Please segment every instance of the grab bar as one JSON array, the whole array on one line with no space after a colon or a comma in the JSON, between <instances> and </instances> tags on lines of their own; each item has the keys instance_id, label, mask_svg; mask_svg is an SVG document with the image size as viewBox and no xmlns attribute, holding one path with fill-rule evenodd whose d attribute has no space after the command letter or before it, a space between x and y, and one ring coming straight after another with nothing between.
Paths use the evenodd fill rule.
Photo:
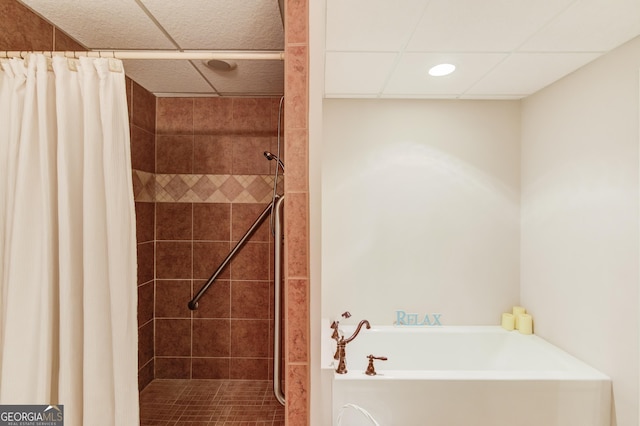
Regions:
<instances>
[{"instance_id":1,"label":"grab bar","mask_svg":"<svg viewBox=\"0 0 640 426\"><path fill-rule=\"evenodd\" d=\"M282 276L281 271L283 234L282 229L282 210L284 195L275 202L275 221L274 256L274 335L274 346L273 369L274 373L273 382L273 388L276 399L283 405L285 404L285 398L283 390L281 388L281 352L280 348L281 318L281 312Z\"/></svg>"},{"instance_id":2,"label":"grab bar","mask_svg":"<svg viewBox=\"0 0 640 426\"><path fill-rule=\"evenodd\" d=\"M279 201L277 200L281 197L277 196L265 209L260 215L249 229L233 248L231 251L216 270L198 292L192 300L187 303L190 310L196 310L198 307L198 300L203 296L214 281L235 255L239 249L243 246L246 241L255 231L258 227L270 213L273 203Z\"/></svg>"}]
</instances>

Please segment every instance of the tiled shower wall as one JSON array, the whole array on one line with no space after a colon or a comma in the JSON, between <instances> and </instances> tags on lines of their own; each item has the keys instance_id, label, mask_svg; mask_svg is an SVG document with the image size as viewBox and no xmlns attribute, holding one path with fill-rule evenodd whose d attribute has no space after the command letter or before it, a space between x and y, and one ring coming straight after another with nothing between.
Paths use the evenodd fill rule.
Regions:
<instances>
[{"instance_id":1,"label":"tiled shower wall","mask_svg":"<svg viewBox=\"0 0 640 426\"><path fill-rule=\"evenodd\" d=\"M143 389L154 377L154 291L155 283L154 279L155 239L155 207L153 195L155 164L155 131L156 97L136 83L127 78L127 93L130 123L132 164L134 172L134 186L136 217L138 280L138 371L139 388ZM141 183L140 176L147 182L146 186Z\"/></svg>"},{"instance_id":2,"label":"tiled shower wall","mask_svg":"<svg viewBox=\"0 0 640 426\"><path fill-rule=\"evenodd\" d=\"M286 412L287 426L301 426L310 424L310 342L310 314L309 223L309 152L308 147L309 131L309 42L308 21L309 9L308 0L285 0L285 115L287 119L285 128L286 150L285 160L288 170L285 186L285 294L286 303L285 336Z\"/></svg>"},{"instance_id":3,"label":"tiled shower wall","mask_svg":"<svg viewBox=\"0 0 640 426\"><path fill-rule=\"evenodd\" d=\"M271 200L274 164L263 156L264 151L276 151L279 98L157 98L156 174L155 197L156 201L155 328L155 378L268 379L272 377L273 282L272 259L273 247L268 220L259 228L199 302L199 309L191 312L186 304L206 281Z\"/></svg>"},{"instance_id":4,"label":"tiled shower wall","mask_svg":"<svg viewBox=\"0 0 640 426\"><path fill-rule=\"evenodd\" d=\"M72 51L87 49L58 28L52 25L15 0L0 0L0 50L27 51L72 50Z\"/></svg>"},{"instance_id":5,"label":"tiled shower wall","mask_svg":"<svg viewBox=\"0 0 640 426\"><path fill-rule=\"evenodd\" d=\"M277 123L279 99L221 98L156 98L134 82L128 81L128 87L138 235L139 387L143 388L154 378L202 378L267 379L272 377L273 282L272 259L273 247L268 222L262 225L201 300L197 311L191 312L186 305L270 201L275 163L267 161L263 154L265 150L277 151Z\"/></svg>"},{"instance_id":6,"label":"tiled shower wall","mask_svg":"<svg viewBox=\"0 0 640 426\"><path fill-rule=\"evenodd\" d=\"M285 162L288 166L286 227L289 239L287 264L285 268L286 291L289 304L286 315L289 325L286 354L287 386L287 418L290 425L308 425L309 405L307 391L309 387L309 360L308 345L309 325L308 218L308 30L308 0L286 0L285 59L285 109L288 121L284 131L289 143ZM154 366L153 347L153 319L154 281L155 209L154 205L155 185L155 97L128 79L132 140L132 159L137 179L136 210L138 223L139 311L140 388L144 387L153 377ZM0 0L0 50L83 50L84 48L57 28L42 19L15 0ZM194 157L200 152L196 146L196 132L193 126L194 146ZM188 122L182 128L176 130L177 136L188 130ZM195 102L201 100L193 100L194 124L202 122L195 117ZM214 126L217 119L213 119L207 126ZM206 309L204 298L200 309ZM186 115L190 115L187 101Z\"/></svg>"}]
</instances>

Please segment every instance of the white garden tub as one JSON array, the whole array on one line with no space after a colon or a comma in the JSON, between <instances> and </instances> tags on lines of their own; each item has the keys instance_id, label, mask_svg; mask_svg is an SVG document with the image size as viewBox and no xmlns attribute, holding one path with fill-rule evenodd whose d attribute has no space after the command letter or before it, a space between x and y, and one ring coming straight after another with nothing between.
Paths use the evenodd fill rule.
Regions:
<instances>
[{"instance_id":1,"label":"white garden tub","mask_svg":"<svg viewBox=\"0 0 640 426\"><path fill-rule=\"evenodd\" d=\"M334 374L332 393L333 421L335 426L341 409L343 426L369 426L374 424L357 410L342 408L347 404L354 404L364 409L382 426L610 426L611 383L608 377L537 336L505 331L499 327L391 327L362 328L358 337L346 346L347 375ZM377 376L365 375L369 354L388 357L388 361L375 361ZM340 326L347 338L353 333L355 326Z\"/></svg>"}]
</instances>

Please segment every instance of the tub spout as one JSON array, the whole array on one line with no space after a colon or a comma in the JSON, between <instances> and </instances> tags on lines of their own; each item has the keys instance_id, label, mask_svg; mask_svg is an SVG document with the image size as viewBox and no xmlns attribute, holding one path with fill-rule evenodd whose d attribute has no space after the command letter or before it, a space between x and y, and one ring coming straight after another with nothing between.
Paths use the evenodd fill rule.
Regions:
<instances>
[{"instance_id":1,"label":"tub spout","mask_svg":"<svg viewBox=\"0 0 640 426\"><path fill-rule=\"evenodd\" d=\"M366 325L366 328L369 329L371 328L370 323L366 320L362 320L358 325L353 335L347 339L341 339L344 340L344 344L350 343L351 341L355 339L359 333L363 325Z\"/></svg>"},{"instance_id":2,"label":"tub spout","mask_svg":"<svg viewBox=\"0 0 640 426\"><path fill-rule=\"evenodd\" d=\"M336 352L337 358L334 356L335 359L338 359L338 366L336 369L336 373L341 374L347 373L346 364L346 345L355 339L359 333L363 325L366 325L367 330L371 328L370 323L366 320L362 320L358 325L355 332L347 340L343 337L337 341L337 348Z\"/></svg>"}]
</instances>

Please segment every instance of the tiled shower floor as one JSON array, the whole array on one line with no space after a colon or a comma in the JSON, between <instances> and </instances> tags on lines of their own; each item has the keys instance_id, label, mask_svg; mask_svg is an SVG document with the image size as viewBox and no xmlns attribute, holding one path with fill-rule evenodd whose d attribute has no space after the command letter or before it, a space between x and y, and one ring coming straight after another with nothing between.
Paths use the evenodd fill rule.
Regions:
<instances>
[{"instance_id":1,"label":"tiled shower floor","mask_svg":"<svg viewBox=\"0 0 640 426\"><path fill-rule=\"evenodd\" d=\"M140 394L140 406L141 426L284 426L284 409L274 397L271 381L205 380L169 380L155 379Z\"/></svg>"}]
</instances>

